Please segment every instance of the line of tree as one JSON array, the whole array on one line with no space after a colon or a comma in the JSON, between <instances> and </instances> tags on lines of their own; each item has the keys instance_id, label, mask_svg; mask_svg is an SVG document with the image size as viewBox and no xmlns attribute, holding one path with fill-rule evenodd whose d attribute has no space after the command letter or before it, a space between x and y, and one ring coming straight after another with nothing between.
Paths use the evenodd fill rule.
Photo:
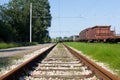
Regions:
<instances>
[{"instance_id":1,"label":"line of tree","mask_svg":"<svg viewBox=\"0 0 120 80\"><path fill-rule=\"evenodd\" d=\"M10 0L8 4L0 5L0 41L9 42L28 42L29 40L29 36L30 32L29 34L30 17L30 3L34 4L33 5L32 12L33 12L32 19L33 19L32 24L32 30L33 34L32 32L33 37L32 38L34 42L40 42L38 43L48 42L50 40L48 28L51 26L51 21L50 6L48 0Z\"/></svg>"}]
</instances>

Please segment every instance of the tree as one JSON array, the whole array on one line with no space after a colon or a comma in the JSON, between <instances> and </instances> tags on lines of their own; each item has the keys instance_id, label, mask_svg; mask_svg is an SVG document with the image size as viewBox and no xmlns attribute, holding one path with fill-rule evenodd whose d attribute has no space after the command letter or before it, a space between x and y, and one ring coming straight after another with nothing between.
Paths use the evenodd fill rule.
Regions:
<instances>
[{"instance_id":1,"label":"tree","mask_svg":"<svg viewBox=\"0 0 120 80\"><path fill-rule=\"evenodd\" d=\"M28 42L29 40L29 25L30 23L29 24L30 16L29 18L30 14L29 12L30 8L30 3L33 3L33 20L32 24L33 32L33 41L42 42L46 41L49 36L49 32L47 30L49 26L50 28L51 21L50 6L48 0L11 0L7 5L3 5L1 6L0 15L1 20L4 22L4 25L1 26L8 25L5 27L9 27L11 32L11 39L12 41L21 42Z\"/></svg>"},{"instance_id":2,"label":"tree","mask_svg":"<svg viewBox=\"0 0 120 80\"><path fill-rule=\"evenodd\" d=\"M6 17L4 11L5 13L5 7L0 6L0 41L5 42L3 41L7 42L12 41L12 35L11 37L12 32L11 25L9 23L8 25L7 18L8 20L7 15ZM4 17L3 18L3 16L4 16Z\"/></svg>"}]
</instances>

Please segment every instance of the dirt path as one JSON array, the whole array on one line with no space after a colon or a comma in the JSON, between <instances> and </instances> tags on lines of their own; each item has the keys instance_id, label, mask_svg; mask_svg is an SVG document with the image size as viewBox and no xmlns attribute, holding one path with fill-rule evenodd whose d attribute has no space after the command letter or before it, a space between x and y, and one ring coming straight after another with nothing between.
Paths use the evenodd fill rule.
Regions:
<instances>
[{"instance_id":1,"label":"dirt path","mask_svg":"<svg viewBox=\"0 0 120 80\"><path fill-rule=\"evenodd\" d=\"M31 53L41 48L52 45L54 44L41 44L34 46L20 47L6 49L0 49L0 59L5 58L16 56L27 54Z\"/></svg>"}]
</instances>

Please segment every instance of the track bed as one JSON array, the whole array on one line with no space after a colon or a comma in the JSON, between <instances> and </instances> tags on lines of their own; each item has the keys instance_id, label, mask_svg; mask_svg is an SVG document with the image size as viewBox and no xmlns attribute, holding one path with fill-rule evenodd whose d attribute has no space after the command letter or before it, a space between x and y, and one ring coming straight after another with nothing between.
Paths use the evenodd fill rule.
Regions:
<instances>
[{"instance_id":1,"label":"track bed","mask_svg":"<svg viewBox=\"0 0 120 80\"><path fill-rule=\"evenodd\" d=\"M93 80L97 80L97 79L87 67L82 64L80 60L73 56L62 44L58 44L47 56L41 63L38 63L38 67L36 67L34 71L30 73L30 76L25 77L25 80L77 80L84 79L88 80L86 79L91 80L89 79Z\"/></svg>"},{"instance_id":2,"label":"track bed","mask_svg":"<svg viewBox=\"0 0 120 80\"><path fill-rule=\"evenodd\" d=\"M94 62L77 52L71 48L61 43L57 44L56 46L56 44L48 48L42 52L41 52L30 59L31 60L26 61L22 64L2 76L0 76L0 80L120 80L120 78L119 78L101 67Z\"/></svg>"}]
</instances>

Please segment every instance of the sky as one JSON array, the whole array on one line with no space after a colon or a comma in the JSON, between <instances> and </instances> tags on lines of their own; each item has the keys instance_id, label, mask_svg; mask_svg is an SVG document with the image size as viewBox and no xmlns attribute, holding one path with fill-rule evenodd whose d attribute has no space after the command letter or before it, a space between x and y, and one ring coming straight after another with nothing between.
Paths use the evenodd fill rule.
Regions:
<instances>
[{"instance_id":1,"label":"sky","mask_svg":"<svg viewBox=\"0 0 120 80\"><path fill-rule=\"evenodd\" d=\"M68 37L72 35L79 35L79 32L89 27L92 27L98 25L111 25L111 30L115 30L117 34L120 34L120 4L119 6L120 0L49 0L51 8L50 10L51 10L52 19L51 23L51 27L48 29L52 38L59 37L63 37L67 36ZM3 4L9 1L10 0L0 0L0 4Z\"/></svg>"}]
</instances>

